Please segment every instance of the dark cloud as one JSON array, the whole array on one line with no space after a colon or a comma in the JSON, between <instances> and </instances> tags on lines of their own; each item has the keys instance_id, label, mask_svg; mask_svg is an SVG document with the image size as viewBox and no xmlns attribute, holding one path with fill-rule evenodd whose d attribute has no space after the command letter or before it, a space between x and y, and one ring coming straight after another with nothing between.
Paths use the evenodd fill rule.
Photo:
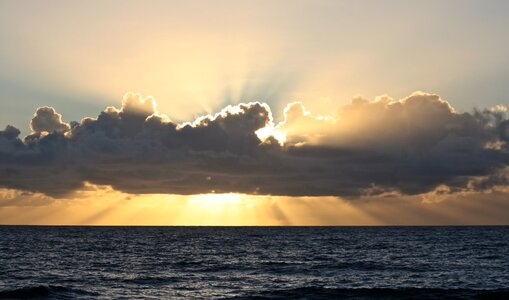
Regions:
<instances>
[{"instance_id":1,"label":"dark cloud","mask_svg":"<svg viewBox=\"0 0 509 300\"><path fill-rule=\"evenodd\" d=\"M162 193L181 194L237 192L241 193L298 196L314 196L325 195L349 197L382 194L420 194L436 190L440 186L447 185L452 192L467 189L485 189L495 185L507 185L507 181L500 175L509 164L509 124L503 107L469 113L457 113L447 102L432 94L416 93L398 102L384 96L372 101L356 98L332 117L312 116L299 102L290 104L285 111L285 121L275 126L269 106L256 102L227 107L215 115L204 116L191 123L177 124L157 112L155 102L151 97L143 99L137 94L127 93L120 109L109 107L95 119L86 118L79 122L63 123L60 116L51 108L39 108L31 124L34 133L21 141L17 128L9 126L0 133L0 186L60 197L82 188L86 182L101 185L111 185L114 189L130 193Z\"/></svg>"},{"instance_id":2,"label":"dark cloud","mask_svg":"<svg viewBox=\"0 0 509 300\"><path fill-rule=\"evenodd\" d=\"M477 178L473 179L469 182L468 187L473 191L479 192L479 191L483 192L484 191L491 190L496 187L501 186L505 186L509 185L509 179L508 179L506 174L501 173L499 174L495 174L491 175L481 178Z\"/></svg>"}]
</instances>

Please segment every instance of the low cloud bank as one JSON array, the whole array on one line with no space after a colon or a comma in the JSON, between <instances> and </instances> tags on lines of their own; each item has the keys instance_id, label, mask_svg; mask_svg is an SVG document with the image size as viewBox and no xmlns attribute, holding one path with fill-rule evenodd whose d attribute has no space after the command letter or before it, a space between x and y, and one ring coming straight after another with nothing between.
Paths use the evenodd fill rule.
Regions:
<instances>
[{"instance_id":1,"label":"low cloud bank","mask_svg":"<svg viewBox=\"0 0 509 300\"><path fill-rule=\"evenodd\" d=\"M44 194L54 197L63 197L83 188L88 183L111 186L118 191L137 194L150 193L187 194L235 192L249 194L266 194L286 196L339 196L348 198L388 194L415 195L434 191L445 186L450 193L468 190L483 190L509 185L505 174L509 163L509 123L504 106L467 113L457 113L450 104L436 95L417 92L397 102L386 95L371 101L359 97L329 116L315 116L299 102L290 103L285 109L283 122L275 125L269 105L255 102L226 107L217 114L204 116L188 123L178 124L158 112L153 97L142 98L139 94L128 93L124 96L121 108L108 107L95 118L86 118L78 122L66 123L52 107L38 108L30 124L33 133L21 140L19 130L9 125L0 133L0 187Z\"/></svg>"}]
</instances>

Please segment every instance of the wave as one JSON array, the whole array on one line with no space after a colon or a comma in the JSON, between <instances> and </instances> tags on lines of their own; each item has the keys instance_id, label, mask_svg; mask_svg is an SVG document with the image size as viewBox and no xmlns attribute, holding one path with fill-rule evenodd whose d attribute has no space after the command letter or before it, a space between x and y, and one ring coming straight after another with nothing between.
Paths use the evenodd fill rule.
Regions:
<instances>
[{"instance_id":1,"label":"wave","mask_svg":"<svg viewBox=\"0 0 509 300\"><path fill-rule=\"evenodd\" d=\"M97 296L97 294L80 290L67 288L62 286L48 285L40 285L36 286L28 286L15 289L8 290L4 290L0 291L0 299L24 299L41 298L64 299L72 299L81 296Z\"/></svg>"},{"instance_id":2,"label":"wave","mask_svg":"<svg viewBox=\"0 0 509 300\"><path fill-rule=\"evenodd\" d=\"M509 289L480 290L472 289L449 289L427 288L331 288L309 287L300 288L268 291L255 293L248 295L232 297L226 299L244 300L265 299L339 299L356 300L379 299L403 299L407 300L436 299L461 300L472 299L487 299L485 300L509 299Z\"/></svg>"}]
</instances>

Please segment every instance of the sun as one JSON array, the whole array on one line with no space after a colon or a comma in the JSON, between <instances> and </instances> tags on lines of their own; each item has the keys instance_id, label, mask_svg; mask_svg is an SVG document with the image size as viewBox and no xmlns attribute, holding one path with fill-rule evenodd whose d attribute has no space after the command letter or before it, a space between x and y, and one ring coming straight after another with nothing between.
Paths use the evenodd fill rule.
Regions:
<instances>
[{"instance_id":1,"label":"sun","mask_svg":"<svg viewBox=\"0 0 509 300\"><path fill-rule=\"evenodd\" d=\"M208 209L219 210L226 206L235 206L242 205L244 200L241 194L231 193L227 193L223 194L201 194L190 196L189 200L189 204L200 207Z\"/></svg>"}]
</instances>

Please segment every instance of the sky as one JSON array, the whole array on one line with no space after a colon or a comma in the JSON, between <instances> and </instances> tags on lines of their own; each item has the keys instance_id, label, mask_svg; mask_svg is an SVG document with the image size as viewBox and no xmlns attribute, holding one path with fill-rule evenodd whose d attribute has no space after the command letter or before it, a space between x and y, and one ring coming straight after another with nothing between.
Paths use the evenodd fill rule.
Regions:
<instances>
[{"instance_id":1,"label":"sky","mask_svg":"<svg viewBox=\"0 0 509 300\"><path fill-rule=\"evenodd\" d=\"M507 1L216 1L0 1L0 224L159 225L390 225L509 224L509 122L506 115L509 102L509 22Z\"/></svg>"}]
</instances>

